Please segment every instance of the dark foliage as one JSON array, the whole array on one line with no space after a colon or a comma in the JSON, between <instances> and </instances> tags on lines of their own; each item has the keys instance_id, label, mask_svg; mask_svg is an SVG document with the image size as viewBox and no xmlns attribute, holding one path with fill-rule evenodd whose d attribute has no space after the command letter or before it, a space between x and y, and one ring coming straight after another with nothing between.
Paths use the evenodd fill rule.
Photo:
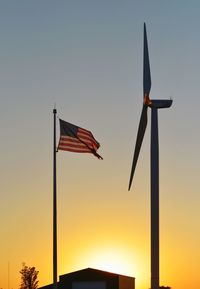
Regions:
<instances>
[{"instance_id":1,"label":"dark foliage","mask_svg":"<svg viewBox=\"0 0 200 289\"><path fill-rule=\"evenodd\" d=\"M37 271L35 267L29 267L24 264L26 263L23 263L22 268L20 271L21 276L21 280L20 289L37 289L38 287L38 283L39 281L37 279L39 271Z\"/></svg>"}]
</instances>

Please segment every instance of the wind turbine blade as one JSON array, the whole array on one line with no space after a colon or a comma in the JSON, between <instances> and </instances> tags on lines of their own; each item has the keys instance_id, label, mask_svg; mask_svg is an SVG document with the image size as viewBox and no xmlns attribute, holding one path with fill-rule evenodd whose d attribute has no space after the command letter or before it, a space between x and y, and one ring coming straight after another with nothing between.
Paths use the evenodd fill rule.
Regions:
<instances>
[{"instance_id":1,"label":"wind turbine blade","mask_svg":"<svg viewBox=\"0 0 200 289\"><path fill-rule=\"evenodd\" d=\"M137 136L137 137L134 154L132 166L130 177L128 190L130 190L134 174L137 162L141 147L145 132L147 124L147 108L149 108L145 105L143 105L143 107L140 120Z\"/></svg>"},{"instance_id":2,"label":"wind turbine blade","mask_svg":"<svg viewBox=\"0 0 200 289\"><path fill-rule=\"evenodd\" d=\"M144 97L149 95L151 87L151 82L150 65L149 58L148 45L147 38L146 25L144 22L144 47L143 64L143 87Z\"/></svg>"}]
</instances>

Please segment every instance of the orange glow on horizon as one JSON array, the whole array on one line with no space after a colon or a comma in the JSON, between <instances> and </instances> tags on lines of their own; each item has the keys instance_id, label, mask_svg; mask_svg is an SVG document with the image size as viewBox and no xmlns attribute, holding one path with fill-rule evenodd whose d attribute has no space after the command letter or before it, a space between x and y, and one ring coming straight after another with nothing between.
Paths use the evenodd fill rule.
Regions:
<instances>
[{"instance_id":1,"label":"orange glow on horizon","mask_svg":"<svg viewBox=\"0 0 200 289\"><path fill-rule=\"evenodd\" d=\"M136 278L137 286L142 286L145 281L147 280L143 280L145 275L144 271L144 263L142 267L141 255L140 257L138 253L133 254L133 251L129 248L122 248L124 247L119 245L115 246L111 246L110 243L107 247L104 243L104 245L98 245L92 248L88 248L83 252L78 252L74 259L73 270L71 271L75 271L90 267L91 268L97 269L109 272ZM63 269L66 274L66 267L64 264Z\"/></svg>"}]
</instances>

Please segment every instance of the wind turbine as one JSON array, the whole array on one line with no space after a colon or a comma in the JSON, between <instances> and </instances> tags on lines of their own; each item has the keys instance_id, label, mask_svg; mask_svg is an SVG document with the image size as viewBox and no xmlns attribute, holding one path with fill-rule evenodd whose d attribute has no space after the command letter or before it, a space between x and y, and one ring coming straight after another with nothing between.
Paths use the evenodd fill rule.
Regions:
<instances>
[{"instance_id":1,"label":"wind turbine","mask_svg":"<svg viewBox=\"0 0 200 289\"><path fill-rule=\"evenodd\" d=\"M142 143L147 125L147 112L148 108L151 108L151 289L159 289L159 150L158 127L158 109L165 108L169 108L172 104L172 99L165 99L161 100L157 99L150 99L151 79L149 58L147 38L146 28L146 24L144 22L144 43L143 66L143 105L137 136L131 171L129 185L129 190L130 190L136 166Z\"/></svg>"}]
</instances>

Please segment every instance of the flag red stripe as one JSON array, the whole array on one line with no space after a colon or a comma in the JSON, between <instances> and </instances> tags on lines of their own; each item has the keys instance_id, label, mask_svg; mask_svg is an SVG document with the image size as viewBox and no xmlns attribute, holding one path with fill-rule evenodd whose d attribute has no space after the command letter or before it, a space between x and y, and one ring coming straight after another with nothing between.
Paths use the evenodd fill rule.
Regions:
<instances>
[{"instance_id":1,"label":"flag red stripe","mask_svg":"<svg viewBox=\"0 0 200 289\"><path fill-rule=\"evenodd\" d=\"M82 152L90 152L92 151L86 148L85 149L83 148L74 147L64 146L60 146L60 148L58 149L67 150L80 152L84 151Z\"/></svg>"},{"instance_id":2,"label":"flag red stripe","mask_svg":"<svg viewBox=\"0 0 200 289\"><path fill-rule=\"evenodd\" d=\"M77 147L89 150L90 151L94 149L95 150L97 149L93 146L89 145L87 145L80 143L66 142L60 141L58 147L59 150L61 146L64 147L64 146L67 147L67 146L70 147Z\"/></svg>"},{"instance_id":3,"label":"flag red stripe","mask_svg":"<svg viewBox=\"0 0 200 289\"><path fill-rule=\"evenodd\" d=\"M92 135L91 133L91 135L87 134L82 134L82 133L78 131L78 132L77 136L81 139L85 140L89 140L96 144L97 146L98 144L98 143L94 138Z\"/></svg>"},{"instance_id":4,"label":"flag red stripe","mask_svg":"<svg viewBox=\"0 0 200 289\"><path fill-rule=\"evenodd\" d=\"M78 128L78 132L88 135L92 135L93 134L89 131L81 128Z\"/></svg>"},{"instance_id":5,"label":"flag red stripe","mask_svg":"<svg viewBox=\"0 0 200 289\"><path fill-rule=\"evenodd\" d=\"M59 149L66 150L81 152L83 151L84 152L91 152L91 150L85 146L84 147L80 145L81 146L77 145L70 145L66 144L68 145L59 144Z\"/></svg>"},{"instance_id":6,"label":"flag red stripe","mask_svg":"<svg viewBox=\"0 0 200 289\"><path fill-rule=\"evenodd\" d=\"M86 133L92 135L92 132L90 131L79 127L78 130L79 131L83 131L81 132Z\"/></svg>"},{"instance_id":7,"label":"flag red stripe","mask_svg":"<svg viewBox=\"0 0 200 289\"><path fill-rule=\"evenodd\" d=\"M83 136L83 137L78 134L78 138L76 138L68 136L63 136L61 135L60 139L64 140L63 141L67 140L65 141L70 141L70 140L74 142L75 140L77 143L81 140L86 143L89 144L93 145L98 148L99 147L99 143L94 140L94 139L87 137Z\"/></svg>"},{"instance_id":8,"label":"flag red stripe","mask_svg":"<svg viewBox=\"0 0 200 289\"><path fill-rule=\"evenodd\" d=\"M86 147L88 146L89 148L97 150L99 148L99 144L92 139L84 138L80 138L80 140L72 137L66 136L61 136L60 138L59 145L59 147L61 143L64 145L71 144L73 145L78 144L84 146L82 147Z\"/></svg>"},{"instance_id":9,"label":"flag red stripe","mask_svg":"<svg viewBox=\"0 0 200 289\"><path fill-rule=\"evenodd\" d=\"M61 140L59 143L59 147L62 147L60 146L65 147L80 148L90 150L92 150L83 144L79 143L80 144L74 143L75 144L71 143L65 142L63 143Z\"/></svg>"},{"instance_id":10,"label":"flag red stripe","mask_svg":"<svg viewBox=\"0 0 200 289\"><path fill-rule=\"evenodd\" d=\"M60 141L65 142L80 143L80 140L77 139L69 136L60 136Z\"/></svg>"},{"instance_id":11,"label":"flag red stripe","mask_svg":"<svg viewBox=\"0 0 200 289\"><path fill-rule=\"evenodd\" d=\"M67 151L68 148L71 149L82 151L85 151L92 152L93 149L95 152L95 149L90 148L86 146L79 145L67 144L59 143L58 148L59 149L64 149L64 147Z\"/></svg>"},{"instance_id":12,"label":"flag red stripe","mask_svg":"<svg viewBox=\"0 0 200 289\"><path fill-rule=\"evenodd\" d=\"M60 145L62 146L59 146L59 150L62 150L74 152L81 152L88 153L92 153L92 151L90 149L86 148L80 148L76 147L64 146Z\"/></svg>"},{"instance_id":13,"label":"flag red stripe","mask_svg":"<svg viewBox=\"0 0 200 289\"><path fill-rule=\"evenodd\" d=\"M71 138L70 137L66 138L62 138L61 136L60 141L61 142L64 144L65 143L69 143L76 144L74 143L85 145L83 146L88 146L94 148L94 147L97 148L99 147L98 144L95 143L95 142L88 140L90 141L85 141L85 139L82 143L80 140Z\"/></svg>"}]
</instances>

